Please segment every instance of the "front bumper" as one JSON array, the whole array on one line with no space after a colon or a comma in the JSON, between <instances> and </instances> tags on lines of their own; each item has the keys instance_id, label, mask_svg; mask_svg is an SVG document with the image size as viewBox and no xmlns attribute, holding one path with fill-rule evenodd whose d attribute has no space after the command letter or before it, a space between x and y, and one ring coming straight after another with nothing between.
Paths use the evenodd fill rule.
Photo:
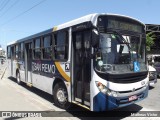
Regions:
<instances>
[{"instance_id":1,"label":"front bumper","mask_svg":"<svg viewBox=\"0 0 160 120\"><path fill-rule=\"evenodd\" d=\"M138 93L134 94L133 94L129 96L118 97L108 96L100 92L93 98L93 111L103 111L112 110L118 108L124 107L140 101L144 99L148 96L148 87L147 85L146 89ZM136 95L137 97L138 98L132 101L129 101L129 97L133 95Z\"/></svg>"}]
</instances>

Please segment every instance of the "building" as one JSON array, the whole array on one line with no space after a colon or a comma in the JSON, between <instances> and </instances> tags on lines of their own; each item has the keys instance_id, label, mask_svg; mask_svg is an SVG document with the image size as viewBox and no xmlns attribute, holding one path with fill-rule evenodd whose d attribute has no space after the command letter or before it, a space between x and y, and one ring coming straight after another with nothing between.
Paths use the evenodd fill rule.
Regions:
<instances>
[{"instance_id":1,"label":"building","mask_svg":"<svg viewBox=\"0 0 160 120\"><path fill-rule=\"evenodd\" d=\"M2 48L0 44L0 56L5 56L5 52L3 48Z\"/></svg>"}]
</instances>

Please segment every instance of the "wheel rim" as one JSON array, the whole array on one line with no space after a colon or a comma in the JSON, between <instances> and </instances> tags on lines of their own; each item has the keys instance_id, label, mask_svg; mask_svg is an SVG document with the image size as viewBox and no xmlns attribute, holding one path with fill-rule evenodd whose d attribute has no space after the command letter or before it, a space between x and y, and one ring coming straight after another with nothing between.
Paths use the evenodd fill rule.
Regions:
<instances>
[{"instance_id":1,"label":"wheel rim","mask_svg":"<svg viewBox=\"0 0 160 120\"><path fill-rule=\"evenodd\" d=\"M61 89L58 89L57 94L57 98L60 104L61 103L65 103L67 100L67 98L65 90Z\"/></svg>"}]
</instances>

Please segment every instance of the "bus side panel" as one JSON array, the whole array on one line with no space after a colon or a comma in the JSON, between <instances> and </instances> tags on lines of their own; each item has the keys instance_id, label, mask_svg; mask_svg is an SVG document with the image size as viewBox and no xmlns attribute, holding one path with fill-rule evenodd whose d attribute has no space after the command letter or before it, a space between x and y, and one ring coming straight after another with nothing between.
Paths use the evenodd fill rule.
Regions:
<instances>
[{"instance_id":1,"label":"bus side panel","mask_svg":"<svg viewBox=\"0 0 160 120\"><path fill-rule=\"evenodd\" d=\"M33 60L31 66L32 64L32 85L37 88L42 90L50 94L52 94L52 90L53 88L52 89L53 82L55 78L54 76L55 70L55 65L52 63L54 63L53 61L41 60Z\"/></svg>"},{"instance_id":2,"label":"bus side panel","mask_svg":"<svg viewBox=\"0 0 160 120\"><path fill-rule=\"evenodd\" d=\"M54 79L52 78L48 78L50 77L43 76L39 74L32 73L32 85L37 88L50 94L52 94L52 86Z\"/></svg>"},{"instance_id":3,"label":"bus side panel","mask_svg":"<svg viewBox=\"0 0 160 120\"><path fill-rule=\"evenodd\" d=\"M60 79L64 81L64 85L65 84L67 83L67 86L66 87L69 92L70 90L70 84L68 84L68 83L70 80L70 74L69 63L67 62L55 62L55 65L53 61L41 61L33 60L32 63L32 85L37 88L42 90L50 94L52 94L53 86L54 81L56 78ZM70 98L70 93L69 96Z\"/></svg>"},{"instance_id":4,"label":"bus side panel","mask_svg":"<svg viewBox=\"0 0 160 120\"><path fill-rule=\"evenodd\" d=\"M7 62L8 66L7 64L8 70L8 76L12 76L11 71L11 59L8 59Z\"/></svg>"},{"instance_id":5,"label":"bus side panel","mask_svg":"<svg viewBox=\"0 0 160 120\"><path fill-rule=\"evenodd\" d=\"M25 72L24 61L21 61L17 64L19 64L18 67L19 67L19 71L21 79L21 81L25 82Z\"/></svg>"},{"instance_id":6,"label":"bus side panel","mask_svg":"<svg viewBox=\"0 0 160 120\"><path fill-rule=\"evenodd\" d=\"M16 77L16 70L18 66L17 60L16 62L14 59L13 63L12 76L13 77L17 78Z\"/></svg>"}]
</instances>

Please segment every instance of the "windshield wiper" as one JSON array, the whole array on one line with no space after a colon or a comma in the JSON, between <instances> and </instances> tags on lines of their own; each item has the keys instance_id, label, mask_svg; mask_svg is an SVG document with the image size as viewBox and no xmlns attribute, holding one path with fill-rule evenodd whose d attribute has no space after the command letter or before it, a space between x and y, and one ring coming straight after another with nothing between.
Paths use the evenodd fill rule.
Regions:
<instances>
[{"instance_id":1,"label":"windshield wiper","mask_svg":"<svg viewBox=\"0 0 160 120\"><path fill-rule=\"evenodd\" d=\"M124 43L125 44L128 46L129 50L129 53L131 51L131 47L130 47L128 42L123 38L121 34L116 31L114 31L117 35L118 33L118 35Z\"/></svg>"}]
</instances>

